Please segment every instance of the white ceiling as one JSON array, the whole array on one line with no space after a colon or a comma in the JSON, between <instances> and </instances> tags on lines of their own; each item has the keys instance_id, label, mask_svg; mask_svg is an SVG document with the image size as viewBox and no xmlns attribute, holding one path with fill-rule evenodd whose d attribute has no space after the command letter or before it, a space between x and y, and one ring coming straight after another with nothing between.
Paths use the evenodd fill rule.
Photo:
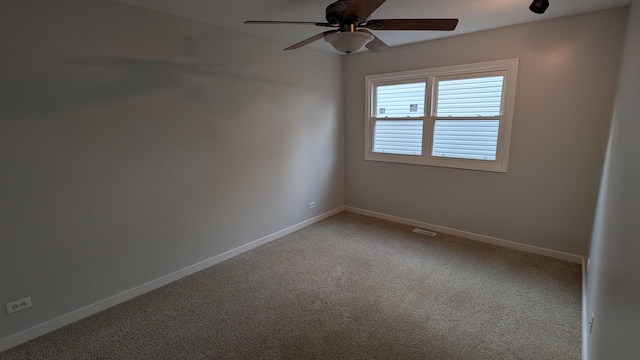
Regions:
<instances>
[{"instance_id":1,"label":"white ceiling","mask_svg":"<svg viewBox=\"0 0 640 360\"><path fill-rule=\"evenodd\" d=\"M418 18L428 18L451 17L460 19L457 29L452 32L428 31L374 31L378 37L391 46L405 44L541 20L618 7L629 5L630 0L550 0L550 8L542 15L532 13L528 8L532 0L388 0L374 12L371 19ZM125 3L169 14L283 41L283 48L326 30L326 28L304 25L243 25L244 20L277 20L325 22L325 7L335 0L115 0ZM325 41L318 41L308 46L322 50L336 52Z\"/></svg>"}]
</instances>

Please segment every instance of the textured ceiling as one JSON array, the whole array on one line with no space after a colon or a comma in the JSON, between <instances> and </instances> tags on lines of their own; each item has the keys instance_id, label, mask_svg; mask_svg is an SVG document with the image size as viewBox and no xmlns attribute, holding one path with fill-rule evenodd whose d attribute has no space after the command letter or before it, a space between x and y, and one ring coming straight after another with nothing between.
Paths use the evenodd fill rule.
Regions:
<instances>
[{"instance_id":1,"label":"textured ceiling","mask_svg":"<svg viewBox=\"0 0 640 360\"><path fill-rule=\"evenodd\" d=\"M390 46L394 46L529 22L624 6L629 5L629 0L550 0L550 6L546 13L541 15L529 11L530 0L388 0L373 14L372 18L424 18L453 17L461 20L457 28L454 32L408 31L376 31L376 35ZM286 20L323 22L326 7L332 0L190 0L115 0L120 2L186 18L283 41L283 47L297 42L326 30L315 26L295 25L243 25L244 20ZM325 41L318 41L309 46L322 50L335 52Z\"/></svg>"}]
</instances>

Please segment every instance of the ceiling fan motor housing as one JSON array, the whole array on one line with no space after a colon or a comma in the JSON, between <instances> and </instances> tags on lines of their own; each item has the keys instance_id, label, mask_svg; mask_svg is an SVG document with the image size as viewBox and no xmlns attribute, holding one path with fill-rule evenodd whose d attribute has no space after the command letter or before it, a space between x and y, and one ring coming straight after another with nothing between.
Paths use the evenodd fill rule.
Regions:
<instances>
[{"instance_id":1,"label":"ceiling fan motor housing","mask_svg":"<svg viewBox=\"0 0 640 360\"><path fill-rule=\"evenodd\" d=\"M346 10L349 6L351 2L350 0L339 0L329 5L326 9L326 19L328 23L333 24L339 24L345 21L344 14Z\"/></svg>"}]
</instances>

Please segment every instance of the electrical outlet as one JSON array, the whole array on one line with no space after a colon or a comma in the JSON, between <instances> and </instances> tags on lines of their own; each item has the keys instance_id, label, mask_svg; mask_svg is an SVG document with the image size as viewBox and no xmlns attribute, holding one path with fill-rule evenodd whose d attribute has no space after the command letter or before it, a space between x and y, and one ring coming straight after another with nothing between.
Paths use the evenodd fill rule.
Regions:
<instances>
[{"instance_id":1,"label":"electrical outlet","mask_svg":"<svg viewBox=\"0 0 640 360\"><path fill-rule=\"evenodd\" d=\"M316 204L315 202L310 202L309 205L309 209L311 209L315 208Z\"/></svg>"},{"instance_id":2,"label":"electrical outlet","mask_svg":"<svg viewBox=\"0 0 640 360\"><path fill-rule=\"evenodd\" d=\"M589 335L591 335L593 328L595 318L595 314L593 312L591 315L591 321L587 324L589 324Z\"/></svg>"},{"instance_id":3,"label":"electrical outlet","mask_svg":"<svg viewBox=\"0 0 640 360\"><path fill-rule=\"evenodd\" d=\"M7 314L9 314L26 309L32 307L31 297L28 297L14 302L8 303L6 304L6 308Z\"/></svg>"}]
</instances>

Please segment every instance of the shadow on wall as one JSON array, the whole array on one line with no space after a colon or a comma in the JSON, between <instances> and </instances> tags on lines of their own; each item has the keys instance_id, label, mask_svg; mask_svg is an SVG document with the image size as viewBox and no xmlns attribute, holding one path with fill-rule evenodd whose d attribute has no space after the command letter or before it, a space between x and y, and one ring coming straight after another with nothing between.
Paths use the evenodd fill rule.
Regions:
<instances>
[{"instance_id":1,"label":"shadow on wall","mask_svg":"<svg viewBox=\"0 0 640 360\"><path fill-rule=\"evenodd\" d=\"M342 178L332 160L341 158L339 137L342 126L339 95L341 58L304 51L283 54L279 43L106 0L64 0L60 2L27 0L5 4L0 12L0 156L0 209L2 246L0 268L11 269L25 262L38 265L18 278L9 271L0 271L1 295L7 302L30 295L38 305L18 316L0 321L0 339L57 317L306 220L316 213L303 211L308 201L319 201L316 210L331 209L341 203ZM319 193L326 173L332 173L330 197Z\"/></svg>"},{"instance_id":2,"label":"shadow on wall","mask_svg":"<svg viewBox=\"0 0 640 360\"><path fill-rule=\"evenodd\" d=\"M183 97L206 110L215 110L219 117L236 117L245 107L242 100L253 94L268 98L273 92L260 90L260 85L291 87L295 84L250 73L252 55L237 44L227 44L221 39L209 39L210 44L215 44L216 53L225 54L214 61L202 60L202 56L198 56L196 49L197 37L186 33L183 37L183 56L155 58L117 54L79 57L54 61L43 66L25 76L4 75L0 87L0 95L3 99L2 112L10 118L46 117L56 113L100 103L134 99L141 96L157 94L165 91L176 90L182 91ZM225 106L215 106L221 103Z\"/></svg>"},{"instance_id":3,"label":"shadow on wall","mask_svg":"<svg viewBox=\"0 0 640 360\"><path fill-rule=\"evenodd\" d=\"M283 79L277 74L287 72L285 65L277 63L267 72L255 62L264 60L239 36L228 37L224 30L203 31L196 36L187 30L166 33L166 40L143 46L147 38L124 39L116 46L108 40L72 42L61 35L35 39L24 34L23 39L31 47L10 46L10 57L0 58L0 115L0 149L7 176L0 179L3 189L13 189L3 200L0 213L10 214L18 229L32 229L31 221L39 221L42 232L53 238L69 238L69 228L77 234L74 238L92 239L111 237L151 239L163 237L192 238L175 229L206 229L201 232L212 237L211 219L220 219L220 223L229 223L235 214L255 208L255 193L264 191L254 186L256 171L261 171L263 182L283 182L278 167L287 165L283 157L294 150L294 136L284 136L299 125L298 118L285 118L293 105L307 106L303 100L314 93L302 88L293 74ZM251 207L223 206L239 194L246 194ZM141 236L142 229L164 228L152 236ZM16 204L37 204L14 209L8 207ZM88 34L87 40L100 39L96 34ZM141 45L140 51L130 50L133 45ZM276 163L265 169L268 160ZM177 223L191 226L169 226ZM66 213L60 208L73 209Z\"/></svg>"}]
</instances>

